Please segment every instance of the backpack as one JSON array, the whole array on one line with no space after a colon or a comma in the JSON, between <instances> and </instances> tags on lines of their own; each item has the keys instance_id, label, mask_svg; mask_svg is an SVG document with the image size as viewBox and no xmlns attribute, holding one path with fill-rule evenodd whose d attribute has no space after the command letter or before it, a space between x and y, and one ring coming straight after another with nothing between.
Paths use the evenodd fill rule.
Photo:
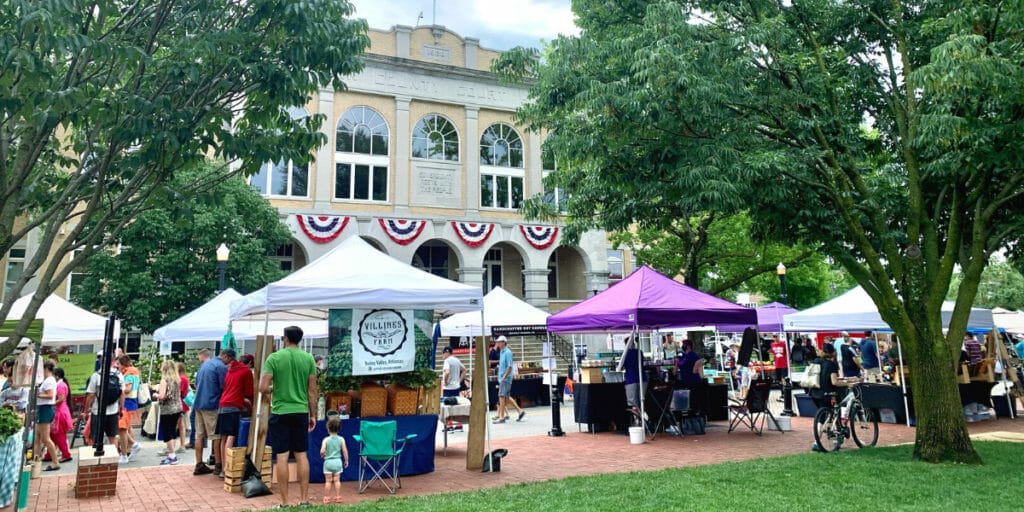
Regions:
<instances>
[{"instance_id":1,"label":"backpack","mask_svg":"<svg viewBox=\"0 0 1024 512\"><path fill-rule=\"evenodd\" d=\"M821 370L822 370L820 363L814 362L808 366L805 377L801 382L801 386L806 389L820 389Z\"/></svg>"},{"instance_id":2,"label":"backpack","mask_svg":"<svg viewBox=\"0 0 1024 512\"><path fill-rule=\"evenodd\" d=\"M118 402L121 396L123 390L119 376L115 373L107 372L104 384L104 406L109 406Z\"/></svg>"}]
</instances>

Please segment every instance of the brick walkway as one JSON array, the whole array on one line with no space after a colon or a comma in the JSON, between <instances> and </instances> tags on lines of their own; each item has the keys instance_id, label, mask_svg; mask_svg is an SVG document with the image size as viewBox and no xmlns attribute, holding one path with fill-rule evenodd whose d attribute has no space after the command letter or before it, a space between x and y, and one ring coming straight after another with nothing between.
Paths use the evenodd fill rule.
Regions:
<instances>
[{"instance_id":1,"label":"brick walkway","mask_svg":"<svg viewBox=\"0 0 1024 512\"><path fill-rule=\"evenodd\" d=\"M491 448L508 448L509 456L502 460L500 473L483 473L465 470L465 437L451 441L447 458L437 452L434 473L403 478L399 495L428 494L466 490L562 478L566 476L681 467L807 452L812 444L811 418L793 418L793 431L785 433L766 432L761 438L748 432L726 433L726 423L709 424L707 435L681 438L659 435L655 441L642 445L630 445L628 436L612 433L591 434L577 432L574 424L568 423L566 437L535 436L493 440ZM28 511L92 512L139 509L148 512L167 512L193 510L228 511L271 508L279 503L277 495L247 500L239 495L223 492L221 480L211 476L193 477L191 466L122 469L118 477L118 495L114 498L77 500L73 494L74 475L42 477L31 482ZM969 424L972 434L999 432L1024 433L1024 420L999 419ZM881 425L879 446L913 442L914 430L905 426ZM342 491L347 503L386 496L386 491L375 486L362 495L355 493L356 482L344 482ZM313 484L310 493L314 504L321 501L323 484ZM297 502L298 485L291 484L290 499Z\"/></svg>"}]
</instances>

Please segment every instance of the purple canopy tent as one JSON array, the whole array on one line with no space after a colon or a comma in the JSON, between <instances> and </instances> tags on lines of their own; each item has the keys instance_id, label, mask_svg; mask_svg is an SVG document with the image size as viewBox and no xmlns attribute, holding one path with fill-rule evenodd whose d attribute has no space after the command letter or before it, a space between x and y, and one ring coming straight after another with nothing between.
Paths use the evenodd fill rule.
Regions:
<instances>
[{"instance_id":1,"label":"purple canopy tent","mask_svg":"<svg viewBox=\"0 0 1024 512\"><path fill-rule=\"evenodd\" d=\"M629 332L640 329L648 330L676 327L728 324L754 325L758 321L757 314L754 310L705 293L669 278L644 265L618 283L588 299L547 318L547 327L550 332L579 333Z\"/></svg>"},{"instance_id":2,"label":"purple canopy tent","mask_svg":"<svg viewBox=\"0 0 1024 512\"><path fill-rule=\"evenodd\" d=\"M756 308L755 309L757 316L757 325L749 324L721 324L717 325L718 330L724 332L743 332L746 327L755 327L761 332L783 332L783 316L799 312L798 310L777 302L773 302Z\"/></svg>"},{"instance_id":3,"label":"purple canopy tent","mask_svg":"<svg viewBox=\"0 0 1024 512\"><path fill-rule=\"evenodd\" d=\"M639 331L665 328L704 325L756 323L757 316L754 310L705 293L669 278L644 265L618 283L584 301L547 318L548 331L564 333L632 332L635 338ZM640 409L644 410L644 393L640 393ZM640 385L643 390L643 371L640 367ZM638 365L642 364L643 357L637 357ZM645 422L641 415L641 428Z\"/></svg>"}]
</instances>

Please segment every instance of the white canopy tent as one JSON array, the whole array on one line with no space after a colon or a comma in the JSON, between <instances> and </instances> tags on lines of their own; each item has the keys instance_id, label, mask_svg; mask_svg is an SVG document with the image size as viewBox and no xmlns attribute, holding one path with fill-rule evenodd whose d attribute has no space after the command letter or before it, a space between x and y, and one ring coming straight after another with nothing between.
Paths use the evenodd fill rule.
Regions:
<instances>
[{"instance_id":1,"label":"white canopy tent","mask_svg":"<svg viewBox=\"0 0 1024 512\"><path fill-rule=\"evenodd\" d=\"M999 327L1004 329L1010 333L1024 333L1024 312L1007 310L1002 308L994 308L993 313L995 324Z\"/></svg>"},{"instance_id":2,"label":"white canopy tent","mask_svg":"<svg viewBox=\"0 0 1024 512\"><path fill-rule=\"evenodd\" d=\"M228 323L232 323L232 332L237 340L252 340L264 333L265 328L263 315L230 321L230 304L243 296L234 289L228 288L206 303L176 320L157 329L153 335L155 341L182 341L186 342L220 340L227 331ZM272 333L280 333L285 326L296 325L303 329L306 337L322 338L327 336L327 322L323 320L290 318L286 319L271 318L268 329Z\"/></svg>"},{"instance_id":3,"label":"white canopy tent","mask_svg":"<svg viewBox=\"0 0 1024 512\"><path fill-rule=\"evenodd\" d=\"M475 312L466 312L453 315L439 322L442 336L473 336L490 335L491 326L545 326L548 313L533 306L519 299L500 287L496 287L483 297L484 313L481 326L481 315Z\"/></svg>"},{"instance_id":4,"label":"white canopy tent","mask_svg":"<svg viewBox=\"0 0 1024 512\"><path fill-rule=\"evenodd\" d=\"M418 269L382 253L357 236L351 236L319 258L282 279L268 285L233 302L230 307L230 318L237 319L261 313L269 323L270 313L275 311L322 310L324 320L328 309L385 307L403 309L466 311L481 311L483 304L481 288L456 282ZM256 411L260 410L261 394L257 398ZM486 393L483 400L480 404L487 404Z\"/></svg>"},{"instance_id":5,"label":"white canopy tent","mask_svg":"<svg viewBox=\"0 0 1024 512\"><path fill-rule=\"evenodd\" d=\"M783 315L783 327L786 332L802 332L870 329L875 330L887 330L891 328L881 317L874 302L862 287L858 286L838 297L814 307L795 313ZM971 307L967 328L990 329L994 326L992 310ZM943 325L947 327L953 312L954 306L953 301L945 301L942 307Z\"/></svg>"},{"instance_id":6,"label":"white canopy tent","mask_svg":"<svg viewBox=\"0 0 1024 512\"><path fill-rule=\"evenodd\" d=\"M44 320L43 343L47 345L97 344L103 343L107 318L91 312L77 306L56 295L51 295L46 298L34 318ZM30 294L20 298L13 304L7 319L9 321L20 319L24 314L32 298ZM118 339L120 331L120 323L118 319L115 323L114 338Z\"/></svg>"}]
</instances>

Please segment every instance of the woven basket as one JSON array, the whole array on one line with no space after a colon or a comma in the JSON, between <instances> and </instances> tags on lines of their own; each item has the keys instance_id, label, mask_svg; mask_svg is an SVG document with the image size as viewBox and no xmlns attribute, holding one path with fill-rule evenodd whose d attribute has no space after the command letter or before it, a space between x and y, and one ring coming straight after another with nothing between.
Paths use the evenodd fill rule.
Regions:
<instances>
[{"instance_id":1,"label":"woven basket","mask_svg":"<svg viewBox=\"0 0 1024 512\"><path fill-rule=\"evenodd\" d=\"M388 393L385 388L377 384L371 383L361 385L361 409L360 413L361 417L385 416L387 414L388 398Z\"/></svg>"},{"instance_id":2,"label":"woven basket","mask_svg":"<svg viewBox=\"0 0 1024 512\"><path fill-rule=\"evenodd\" d=\"M387 388L388 406L388 410L391 414L396 416L403 415L416 415L418 408L418 390L395 384L389 384Z\"/></svg>"},{"instance_id":3,"label":"woven basket","mask_svg":"<svg viewBox=\"0 0 1024 512\"><path fill-rule=\"evenodd\" d=\"M433 388L427 389L421 388L421 392L419 394L419 399L420 403L418 409L423 414L440 414L440 401L442 393L442 390L439 379Z\"/></svg>"},{"instance_id":4,"label":"woven basket","mask_svg":"<svg viewBox=\"0 0 1024 512\"><path fill-rule=\"evenodd\" d=\"M342 392L330 392L325 395L326 407L328 411L339 411L339 407L343 405L345 406L347 411L352 412L352 398L348 393Z\"/></svg>"}]
</instances>

